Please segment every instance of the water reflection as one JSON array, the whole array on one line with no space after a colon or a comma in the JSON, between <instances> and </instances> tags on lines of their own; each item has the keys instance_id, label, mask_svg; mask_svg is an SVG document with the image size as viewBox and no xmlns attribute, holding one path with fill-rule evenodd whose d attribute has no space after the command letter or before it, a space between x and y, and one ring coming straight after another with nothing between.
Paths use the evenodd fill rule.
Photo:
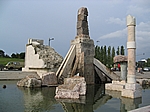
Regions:
<instances>
[{"instance_id":1,"label":"water reflection","mask_svg":"<svg viewBox=\"0 0 150 112\"><path fill-rule=\"evenodd\" d=\"M112 98L110 95L105 95L105 89L104 84L100 85L88 85L87 87L87 91L86 96L81 96L79 100L70 100L62 99L56 100L60 102L63 107L63 108L65 111L66 112L92 112L98 108L102 105L106 103L108 100Z\"/></svg>"},{"instance_id":2,"label":"water reflection","mask_svg":"<svg viewBox=\"0 0 150 112\"><path fill-rule=\"evenodd\" d=\"M141 98L136 99L132 99L121 97L121 93L116 91L105 91L105 86L104 84L98 85L88 85L87 87L87 91L86 96L81 96L80 99L73 100L69 99L56 99L54 98L55 94L55 87L34 88L28 88L18 87L16 86L16 82L12 81L6 81L4 82L0 81L0 111L3 112L9 111L14 112L65 112L104 112L108 111L115 112L124 112L141 107L141 106L145 106L150 104L150 102L148 99L150 91L146 89L141 100ZM3 90L2 86L6 83L7 87L8 88L4 89Z\"/></svg>"},{"instance_id":3,"label":"water reflection","mask_svg":"<svg viewBox=\"0 0 150 112\"><path fill-rule=\"evenodd\" d=\"M58 102L54 99L55 91L55 87L46 88L48 87L40 88L25 88L19 87L20 90L23 91L24 95L23 95L25 110L28 111L48 111L53 110L53 105L57 104Z\"/></svg>"},{"instance_id":4,"label":"water reflection","mask_svg":"<svg viewBox=\"0 0 150 112\"><path fill-rule=\"evenodd\" d=\"M129 98L121 97L121 92L115 91L106 90L106 94L110 95L111 96L114 98L120 99L120 112L124 112L138 108L139 108L139 104L143 103L142 102L142 98L138 98L134 99Z\"/></svg>"}]
</instances>

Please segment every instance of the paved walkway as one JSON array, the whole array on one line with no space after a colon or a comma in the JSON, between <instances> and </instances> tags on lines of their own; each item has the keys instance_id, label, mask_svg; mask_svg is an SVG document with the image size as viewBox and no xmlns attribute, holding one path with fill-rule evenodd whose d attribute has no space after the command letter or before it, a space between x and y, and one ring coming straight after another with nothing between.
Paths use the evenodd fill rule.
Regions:
<instances>
[{"instance_id":1,"label":"paved walkway","mask_svg":"<svg viewBox=\"0 0 150 112\"><path fill-rule=\"evenodd\" d=\"M35 72L31 72L17 71L0 71L0 80L18 80L23 78L28 75L37 75L37 73Z\"/></svg>"},{"instance_id":2,"label":"paved walkway","mask_svg":"<svg viewBox=\"0 0 150 112\"><path fill-rule=\"evenodd\" d=\"M136 78L139 79L150 79L150 72L143 72L143 74L136 72ZM115 71L116 74L120 76L121 74L121 72Z\"/></svg>"},{"instance_id":3,"label":"paved walkway","mask_svg":"<svg viewBox=\"0 0 150 112\"><path fill-rule=\"evenodd\" d=\"M131 112L150 112L150 105L148 106L142 107L134 110L128 111Z\"/></svg>"}]
</instances>

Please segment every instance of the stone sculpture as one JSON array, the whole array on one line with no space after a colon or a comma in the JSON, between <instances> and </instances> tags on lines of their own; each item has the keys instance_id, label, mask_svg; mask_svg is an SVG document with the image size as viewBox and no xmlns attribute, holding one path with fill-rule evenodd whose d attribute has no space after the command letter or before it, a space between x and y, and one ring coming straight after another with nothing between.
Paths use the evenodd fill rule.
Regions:
<instances>
[{"instance_id":1,"label":"stone sculpture","mask_svg":"<svg viewBox=\"0 0 150 112\"><path fill-rule=\"evenodd\" d=\"M83 7L82 7L78 10L77 23L77 37L82 37L83 35L86 36L86 34L88 38L89 33L88 26L87 15L88 17L88 12L87 8Z\"/></svg>"},{"instance_id":2,"label":"stone sculpture","mask_svg":"<svg viewBox=\"0 0 150 112\"><path fill-rule=\"evenodd\" d=\"M23 68L23 71L36 71L38 74L40 76L45 73L50 72L56 72L58 68L63 60L63 57L60 55L52 48L47 45L43 45L43 40L35 39L30 39L29 38L28 43L26 46L25 64L25 68Z\"/></svg>"}]
</instances>

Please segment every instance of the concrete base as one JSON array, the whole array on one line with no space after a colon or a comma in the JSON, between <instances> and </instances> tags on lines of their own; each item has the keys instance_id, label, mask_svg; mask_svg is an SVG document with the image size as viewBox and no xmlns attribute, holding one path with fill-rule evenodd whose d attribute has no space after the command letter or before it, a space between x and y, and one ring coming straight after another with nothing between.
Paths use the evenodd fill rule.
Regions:
<instances>
[{"instance_id":1,"label":"concrete base","mask_svg":"<svg viewBox=\"0 0 150 112\"><path fill-rule=\"evenodd\" d=\"M126 83L125 87L126 88L122 90L121 96L129 98L137 98L142 97L142 87L140 85L135 83L131 84L130 83Z\"/></svg>"},{"instance_id":2,"label":"concrete base","mask_svg":"<svg viewBox=\"0 0 150 112\"><path fill-rule=\"evenodd\" d=\"M131 84L133 83L125 83L125 81L112 81L112 83L110 84L106 84L105 87L106 90L119 91L121 91L121 96L129 98L137 98L142 97L142 86L141 88L140 84L135 83Z\"/></svg>"},{"instance_id":3,"label":"concrete base","mask_svg":"<svg viewBox=\"0 0 150 112\"><path fill-rule=\"evenodd\" d=\"M110 84L105 84L105 89L108 90L122 91L125 87L125 81L112 81L112 83Z\"/></svg>"}]
</instances>

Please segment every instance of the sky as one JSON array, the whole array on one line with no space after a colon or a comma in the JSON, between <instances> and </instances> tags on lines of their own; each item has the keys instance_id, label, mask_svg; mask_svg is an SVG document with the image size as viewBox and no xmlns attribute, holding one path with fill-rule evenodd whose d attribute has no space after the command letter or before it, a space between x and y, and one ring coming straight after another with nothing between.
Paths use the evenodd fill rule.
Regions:
<instances>
[{"instance_id":1,"label":"sky","mask_svg":"<svg viewBox=\"0 0 150 112\"><path fill-rule=\"evenodd\" d=\"M48 46L49 38L54 38L54 40L51 40L50 44L58 53L64 57L67 53L70 47L70 42L75 39L76 35L77 12L79 8L84 7L88 9L89 16L88 17L89 32L90 38L94 40L94 45L105 46L111 46L116 48L123 45L125 48L125 52L127 52L126 46L127 40L127 35L126 16L130 14L136 18L136 60L140 60L144 58L150 58L150 0L0 0L0 49L4 51L6 54L11 55L12 53L16 53L25 52L26 47L25 47L27 43L29 38L40 39L44 40L44 44Z\"/></svg>"}]
</instances>

